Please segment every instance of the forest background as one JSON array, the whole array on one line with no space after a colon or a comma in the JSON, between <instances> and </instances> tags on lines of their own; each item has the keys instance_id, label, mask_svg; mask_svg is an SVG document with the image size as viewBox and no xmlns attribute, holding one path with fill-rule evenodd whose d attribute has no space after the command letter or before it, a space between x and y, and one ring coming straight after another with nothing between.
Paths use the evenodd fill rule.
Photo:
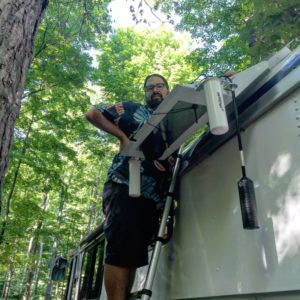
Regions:
<instances>
[{"instance_id":1,"label":"forest background","mask_svg":"<svg viewBox=\"0 0 300 300\"><path fill-rule=\"evenodd\" d=\"M4 299L62 299L66 281L52 282L50 269L56 256L68 257L80 240L102 222L103 216L101 209L101 191L111 159L118 149L116 140L92 127L85 119L85 113L91 106L128 100L143 103L143 80L150 73L159 73L168 78L171 85L191 82L200 74L220 75L231 69L240 71L268 56L289 43L291 49L299 44L300 12L300 0L276 0L272 1L244 0L164 0L130 1L130 13L134 22L148 24L144 12L147 7L160 20L161 26L155 29L145 26L143 30L113 28L109 8L110 0L83 0L69 1L53 0L47 5L35 39L31 66L28 72L21 101L21 110L13 131L13 138L5 180L0 186L1 219L0 226L0 291ZM14 0L0 0L0 6L10 5ZM97 53L97 64L93 63L92 50ZM171 24L177 32L188 33L179 35L169 29Z\"/></svg>"}]
</instances>

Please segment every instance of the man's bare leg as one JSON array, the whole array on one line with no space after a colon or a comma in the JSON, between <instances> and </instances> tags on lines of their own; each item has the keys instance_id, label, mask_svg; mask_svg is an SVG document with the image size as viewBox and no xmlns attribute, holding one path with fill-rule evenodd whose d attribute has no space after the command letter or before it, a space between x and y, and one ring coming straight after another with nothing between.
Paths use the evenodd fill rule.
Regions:
<instances>
[{"instance_id":1,"label":"man's bare leg","mask_svg":"<svg viewBox=\"0 0 300 300\"><path fill-rule=\"evenodd\" d=\"M105 264L104 269L104 279L105 287L108 299L109 300L128 300L129 294L134 280L135 270L130 268L121 267Z\"/></svg>"}]
</instances>

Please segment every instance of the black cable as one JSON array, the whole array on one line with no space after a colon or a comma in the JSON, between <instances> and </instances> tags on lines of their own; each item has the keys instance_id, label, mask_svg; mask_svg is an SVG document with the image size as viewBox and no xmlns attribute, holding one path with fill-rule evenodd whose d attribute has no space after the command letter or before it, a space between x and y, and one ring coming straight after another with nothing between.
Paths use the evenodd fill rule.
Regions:
<instances>
[{"instance_id":1,"label":"black cable","mask_svg":"<svg viewBox=\"0 0 300 300\"><path fill-rule=\"evenodd\" d=\"M257 229L260 227L257 214L257 210L255 193L254 184L252 180L246 176L246 170L243 149L241 136L240 131L240 125L239 120L238 109L234 89L235 87L232 81L229 77L225 77L230 81L232 96L232 100L233 104L237 135L238 141L238 145L240 153L241 166L242 172L242 178L238 182L238 186L240 202L242 215L243 225L244 229Z\"/></svg>"},{"instance_id":2,"label":"black cable","mask_svg":"<svg viewBox=\"0 0 300 300\"><path fill-rule=\"evenodd\" d=\"M238 147L240 152L240 156L241 166L243 177L246 177L246 172L245 165L243 148L241 136L240 124L239 119L238 110L234 88L231 78L230 78L226 76L224 77L230 82L231 88L232 100L234 112L235 121L236 125L236 131L238 142Z\"/></svg>"}]
</instances>

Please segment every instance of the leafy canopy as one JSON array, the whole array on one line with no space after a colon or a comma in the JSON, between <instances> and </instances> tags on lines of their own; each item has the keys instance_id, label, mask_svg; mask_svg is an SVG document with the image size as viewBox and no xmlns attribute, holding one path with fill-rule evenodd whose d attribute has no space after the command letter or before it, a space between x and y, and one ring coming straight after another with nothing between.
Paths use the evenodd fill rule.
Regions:
<instances>
[{"instance_id":1,"label":"leafy canopy","mask_svg":"<svg viewBox=\"0 0 300 300\"><path fill-rule=\"evenodd\" d=\"M204 67L205 72L219 74L231 68L233 68L239 71L273 53L291 41L295 39L299 41L300 13L299 0L293 0L289 1L281 0L268 1L250 0L180 0L176 1L166 0L156 1L155 7L159 8L169 14L174 13L181 16L181 21L177 25L177 29L189 31L195 39L202 43L202 46L195 50L190 57L191 61L196 62Z\"/></svg>"},{"instance_id":2,"label":"leafy canopy","mask_svg":"<svg viewBox=\"0 0 300 300\"><path fill-rule=\"evenodd\" d=\"M190 81L194 78L196 73L186 59L187 49L181 46L189 40L181 41L175 38L171 32L163 31L147 32L149 31L140 32L136 32L132 29L119 29L108 40L100 43L101 53L98 58L99 66L96 75L96 81L102 87L105 100L111 102L121 101L126 99L138 102L142 102L144 97L143 86L144 78L148 75L154 73L159 73L167 78L171 86L177 83L182 83Z\"/></svg>"}]
</instances>

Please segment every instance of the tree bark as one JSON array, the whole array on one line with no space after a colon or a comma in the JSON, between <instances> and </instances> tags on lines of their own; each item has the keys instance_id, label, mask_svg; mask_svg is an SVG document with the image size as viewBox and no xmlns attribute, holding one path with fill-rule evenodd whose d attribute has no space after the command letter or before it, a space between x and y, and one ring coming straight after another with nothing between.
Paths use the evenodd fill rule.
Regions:
<instances>
[{"instance_id":1,"label":"tree bark","mask_svg":"<svg viewBox=\"0 0 300 300\"><path fill-rule=\"evenodd\" d=\"M35 299L35 297L37 293L39 278L41 267L42 262L43 248L43 242L40 242L39 258L38 259L37 269L35 275L35 281L34 288L32 294L32 299Z\"/></svg>"},{"instance_id":2,"label":"tree bark","mask_svg":"<svg viewBox=\"0 0 300 300\"><path fill-rule=\"evenodd\" d=\"M7 277L3 287L2 295L2 299L7 300L9 296L9 292L12 279L13 273L13 266L11 262L9 265L9 269L7 273Z\"/></svg>"},{"instance_id":3,"label":"tree bark","mask_svg":"<svg viewBox=\"0 0 300 300\"><path fill-rule=\"evenodd\" d=\"M0 5L0 197L1 196L5 173L8 165L8 156L12 141L14 126L20 110L21 104L21 99L23 92L26 75L31 62L33 50L33 45L37 30L38 25L41 20L43 12L48 4L48 0L1 0ZM0 199L0 213L1 211L1 197Z\"/></svg>"},{"instance_id":4,"label":"tree bark","mask_svg":"<svg viewBox=\"0 0 300 300\"><path fill-rule=\"evenodd\" d=\"M57 234L54 238L54 242L52 247L51 264L49 272L48 282L46 291L45 300L50 300L51 298L52 289L53 285L52 276L52 271L55 264L55 259L56 261L58 247L60 243L60 238ZM63 210L66 198L67 193L67 189L70 183L71 178L72 176L69 179L69 183L67 187L63 186L61 191L59 194L60 201L58 214L57 217L58 228L59 230L62 220Z\"/></svg>"},{"instance_id":5,"label":"tree bark","mask_svg":"<svg viewBox=\"0 0 300 300\"><path fill-rule=\"evenodd\" d=\"M31 289L35 272L35 271L34 267L30 266L27 269L27 277L22 298L22 300L28 300L30 299ZM33 238L33 241L30 250L29 256L36 256L37 252L37 242L36 238Z\"/></svg>"},{"instance_id":6,"label":"tree bark","mask_svg":"<svg viewBox=\"0 0 300 300\"><path fill-rule=\"evenodd\" d=\"M56 236L55 235L54 241L52 246L51 265L50 267L48 281L46 290L46 294L44 299L46 300L50 300L51 298L52 288L53 284L51 276L52 274L52 270L55 264L55 260L57 255L57 249L60 241L58 237Z\"/></svg>"}]
</instances>

